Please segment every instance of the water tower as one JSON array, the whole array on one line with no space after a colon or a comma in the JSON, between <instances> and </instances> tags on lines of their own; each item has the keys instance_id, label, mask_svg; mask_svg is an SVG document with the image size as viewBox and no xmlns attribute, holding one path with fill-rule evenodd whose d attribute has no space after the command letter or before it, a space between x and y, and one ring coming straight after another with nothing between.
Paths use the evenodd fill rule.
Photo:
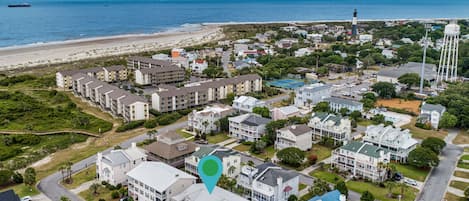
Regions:
<instances>
[{"instance_id":1,"label":"water tower","mask_svg":"<svg viewBox=\"0 0 469 201\"><path fill-rule=\"evenodd\" d=\"M452 81L450 82L456 81L457 77L458 54L458 50L460 30L460 26L455 23L457 22L452 22L445 26L444 35L443 47L441 49L441 53L438 70L437 75L437 83L444 81Z\"/></svg>"}]
</instances>

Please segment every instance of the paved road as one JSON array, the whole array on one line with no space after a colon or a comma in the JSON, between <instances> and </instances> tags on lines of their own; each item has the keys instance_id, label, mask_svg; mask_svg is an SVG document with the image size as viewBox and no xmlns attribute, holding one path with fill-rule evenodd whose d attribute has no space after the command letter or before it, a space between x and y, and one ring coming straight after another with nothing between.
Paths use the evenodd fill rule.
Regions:
<instances>
[{"instance_id":1,"label":"paved road","mask_svg":"<svg viewBox=\"0 0 469 201\"><path fill-rule=\"evenodd\" d=\"M229 66L231 51L232 53L232 49L228 49L227 51L223 51L222 57L221 60L223 68L224 68L224 72L226 72L229 78L230 76L231 78L231 72L228 67Z\"/></svg>"},{"instance_id":2,"label":"paved road","mask_svg":"<svg viewBox=\"0 0 469 201\"><path fill-rule=\"evenodd\" d=\"M455 145L451 144L452 140L457 135L457 131L453 130L449 132L449 133L446 139L447 145L443 150L440 158L440 162L438 166L434 168L426 182L417 200L420 201L426 201L443 200L449 181L454 171L456 164L458 160L458 156L463 153L463 148L459 147Z\"/></svg>"}]
</instances>

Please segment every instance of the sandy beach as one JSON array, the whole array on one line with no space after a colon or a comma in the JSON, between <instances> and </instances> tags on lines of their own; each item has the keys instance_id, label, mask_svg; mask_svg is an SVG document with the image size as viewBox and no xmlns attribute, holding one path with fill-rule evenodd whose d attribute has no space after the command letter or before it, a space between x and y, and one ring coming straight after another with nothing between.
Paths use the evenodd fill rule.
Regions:
<instances>
[{"instance_id":1,"label":"sandy beach","mask_svg":"<svg viewBox=\"0 0 469 201\"><path fill-rule=\"evenodd\" d=\"M224 36L220 27L216 25L203 25L196 28L192 27L187 29L181 28L181 29L152 34L146 34L126 35L94 38L39 44L12 47L0 48L0 71L6 71L44 65L63 63L87 59L126 54L165 49L175 47L181 47L201 44L220 39Z\"/></svg>"}]
</instances>

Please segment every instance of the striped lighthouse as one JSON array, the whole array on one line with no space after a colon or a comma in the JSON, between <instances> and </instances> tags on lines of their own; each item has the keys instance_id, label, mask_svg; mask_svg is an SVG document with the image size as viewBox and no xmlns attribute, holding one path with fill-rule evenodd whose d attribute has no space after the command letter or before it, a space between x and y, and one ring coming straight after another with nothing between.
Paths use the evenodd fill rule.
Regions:
<instances>
[{"instance_id":1,"label":"striped lighthouse","mask_svg":"<svg viewBox=\"0 0 469 201\"><path fill-rule=\"evenodd\" d=\"M354 36L358 35L357 24L357 9L354 9L353 17L352 22L352 36Z\"/></svg>"}]
</instances>

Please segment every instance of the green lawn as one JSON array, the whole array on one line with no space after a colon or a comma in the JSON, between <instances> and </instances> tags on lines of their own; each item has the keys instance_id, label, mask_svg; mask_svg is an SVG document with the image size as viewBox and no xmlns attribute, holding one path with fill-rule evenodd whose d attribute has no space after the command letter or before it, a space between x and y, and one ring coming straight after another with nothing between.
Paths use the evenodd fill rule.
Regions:
<instances>
[{"instance_id":1,"label":"green lawn","mask_svg":"<svg viewBox=\"0 0 469 201\"><path fill-rule=\"evenodd\" d=\"M300 198L299 200L302 201L306 201L310 200L313 196L313 194L308 192L308 193L301 197Z\"/></svg>"},{"instance_id":2,"label":"green lawn","mask_svg":"<svg viewBox=\"0 0 469 201\"><path fill-rule=\"evenodd\" d=\"M362 119L356 123L358 124L358 125L366 127L370 125L373 125L373 121L366 119Z\"/></svg>"},{"instance_id":3,"label":"green lawn","mask_svg":"<svg viewBox=\"0 0 469 201\"><path fill-rule=\"evenodd\" d=\"M33 196L39 194L39 192L35 186L30 187L25 185L26 184L21 184L6 188L5 189L1 189L0 192L8 190L8 189L12 189L17 193L19 197L29 196Z\"/></svg>"},{"instance_id":4,"label":"green lawn","mask_svg":"<svg viewBox=\"0 0 469 201\"><path fill-rule=\"evenodd\" d=\"M83 198L84 200L89 201L98 201L99 199L110 200L120 200L118 199L112 199L111 196L111 191L101 185L99 185L97 192L99 194L94 194L88 189L84 191L79 193L79 196Z\"/></svg>"},{"instance_id":5,"label":"green lawn","mask_svg":"<svg viewBox=\"0 0 469 201\"><path fill-rule=\"evenodd\" d=\"M187 138L193 137L193 135L188 133L184 131L182 130L184 129L178 129L176 132L182 136L182 137Z\"/></svg>"},{"instance_id":6,"label":"green lawn","mask_svg":"<svg viewBox=\"0 0 469 201\"><path fill-rule=\"evenodd\" d=\"M469 152L469 147L465 147L467 148L464 148L464 152Z\"/></svg>"},{"instance_id":7,"label":"green lawn","mask_svg":"<svg viewBox=\"0 0 469 201\"><path fill-rule=\"evenodd\" d=\"M468 160L469 162L469 155L463 155L463 157L462 155L460 159L463 160Z\"/></svg>"},{"instance_id":8,"label":"green lawn","mask_svg":"<svg viewBox=\"0 0 469 201\"><path fill-rule=\"evenodd\" d=\"M315 143L312 147L311 151L306 155L308 156L312 154L313 154L317 155L318 159L317 163L325 159L330 157L331 155L332 149L322 145L316 144Z\"/></svg>"},{"instance_id":9,"label":"green lawn","mask_svg":"<svg viewBox=\"0 0 469 201\"><path fill-rule=\"evenodd\" d=\"M445 200L450 201L463 201L467 200L462 197L460 197L456 195L452 194L448 192L447 192L445 196Z\"/></svg>"},{"instance_id":10,"label":"green lawn","mask_svg":"<svg viewBox=\"0 0 469 201\"><path fill-rule=\"evenodd\" d=\"M346 179L341 176L331 172L319 170L315 170L311 172L310 171L309 175L314 177L320 179L324 180L330 183L334 183L335 184L341 181L343 181Z\"/></svg>"},{"instance_id":11,"label":"green lawn","mask_svg":"<svg viewBox=\"0 0 469 201\"><path fill-rule=\"evenodd\" d=\"M240 145L233 147L233 149L241 152L245 152L250 150L250 146L241 144Z\"/></svg>"},{"instance_id":12,"label":"green lawn","mask_svg":"<svg viewBox=\"0 0 469 201\"><path fill-rule=\"evenodd\" d=\"M270 146L265 148L263 153L259 154L251 154L254 156L264 159L268 158L271 159L273 158L276 152L275 148L272 146Z\"/></svg>"},{"instance_id":13,"label":"green lawn","mask_svg":"<svg viewBox=\"0 0 469 201\"><path fill-rule=\"evenodd\" d=\"M469 185L469 183L458 181L451 181L450 184L450 186L458 189L464 191Z\"/></svg>"},{"instance_id":14,"label":"green lawn","mask_svg":"<svg viewBox=\"0 0 469 201\"><path fill-rule=\"evenodd\" d=\"M96 176L96 165L93 165L81 171L76 174L72 175L72 177L73 183L69 184L62 182L61 183L62 185L68 189L72 189L76 188L82 184L86 182L94 180Z\"/></svg>"},{"instance_id":15,"label":"green lawn","mask_svg":"<svg viewBox=\"0 0 469 201\"><path fill-rule=\"evenodd\" d=\"M373 192L372 193L376 199L383 201L397 201L398 199L389 198L387 197L388 191L388 189L379 187L373 184L368 182L354 181L348 181L346 184L349 190L355 191L361 194L365 191ZM406 191L405 189L404 197L400 200L405 201L414 201L418 192L418 190L408 186L406 186ZM393 193L399 193L400 189L399 188L395 188L394 190L393 188Z\"/></svg>"},{"instance_id":16,"label":"green lawn","mask_svg":"<svg viewBox=\"0 0 469 201\"><path fill-rule=\"evenodd\" d=\"M458 161L457 167L467 169L469 169L469 163L465 163L460 160L461 161Z\"/></svg>"},{"instance_id":17,"label":"green lawn","mask_svg":"<svg viewBox=\"0 0 469 201\"><path fill-rule=\"evenodd\" d=\"M299 191L300 191L306 188L308 186L306 184L300 183L299 186Z\"/></svg>"},{"instance_id":18,"label":"green lawn","mask_svg":"<svg viewBox=\"0 0 469 201\"><path fill-rule=\"evenodd\" d=\"M455 171L454 174L454 176L458 177L463 178L469 179L469 172L457 171Z\"/></svg>"},{"instance_id":19,"label":"green lawn","mask_svg":"<svg viewBox=\"0 0 469 201\"><path fill-rule=\"evenodd\" d=\"M423 169L417 168L413 166L400 164L392 164L396 166L397 171L403 174L403 176L408 177L415 180L423 182L429 173L430 170L428 169Z\"/></svg>"},{"instance_id":20,"label":"green lawn","mask_svg":"<svg viewBox=\"0 0 469 201\"><path fill-rule=\"evenodd\" d=\"M231 138L227 135L229 134L223 133L219 133L221 134L215 134L214 136L208 135L207 134L207 139L208 143L212 144L216 144L224 141L229 139Z\"/></svg>"}]
</instances>

